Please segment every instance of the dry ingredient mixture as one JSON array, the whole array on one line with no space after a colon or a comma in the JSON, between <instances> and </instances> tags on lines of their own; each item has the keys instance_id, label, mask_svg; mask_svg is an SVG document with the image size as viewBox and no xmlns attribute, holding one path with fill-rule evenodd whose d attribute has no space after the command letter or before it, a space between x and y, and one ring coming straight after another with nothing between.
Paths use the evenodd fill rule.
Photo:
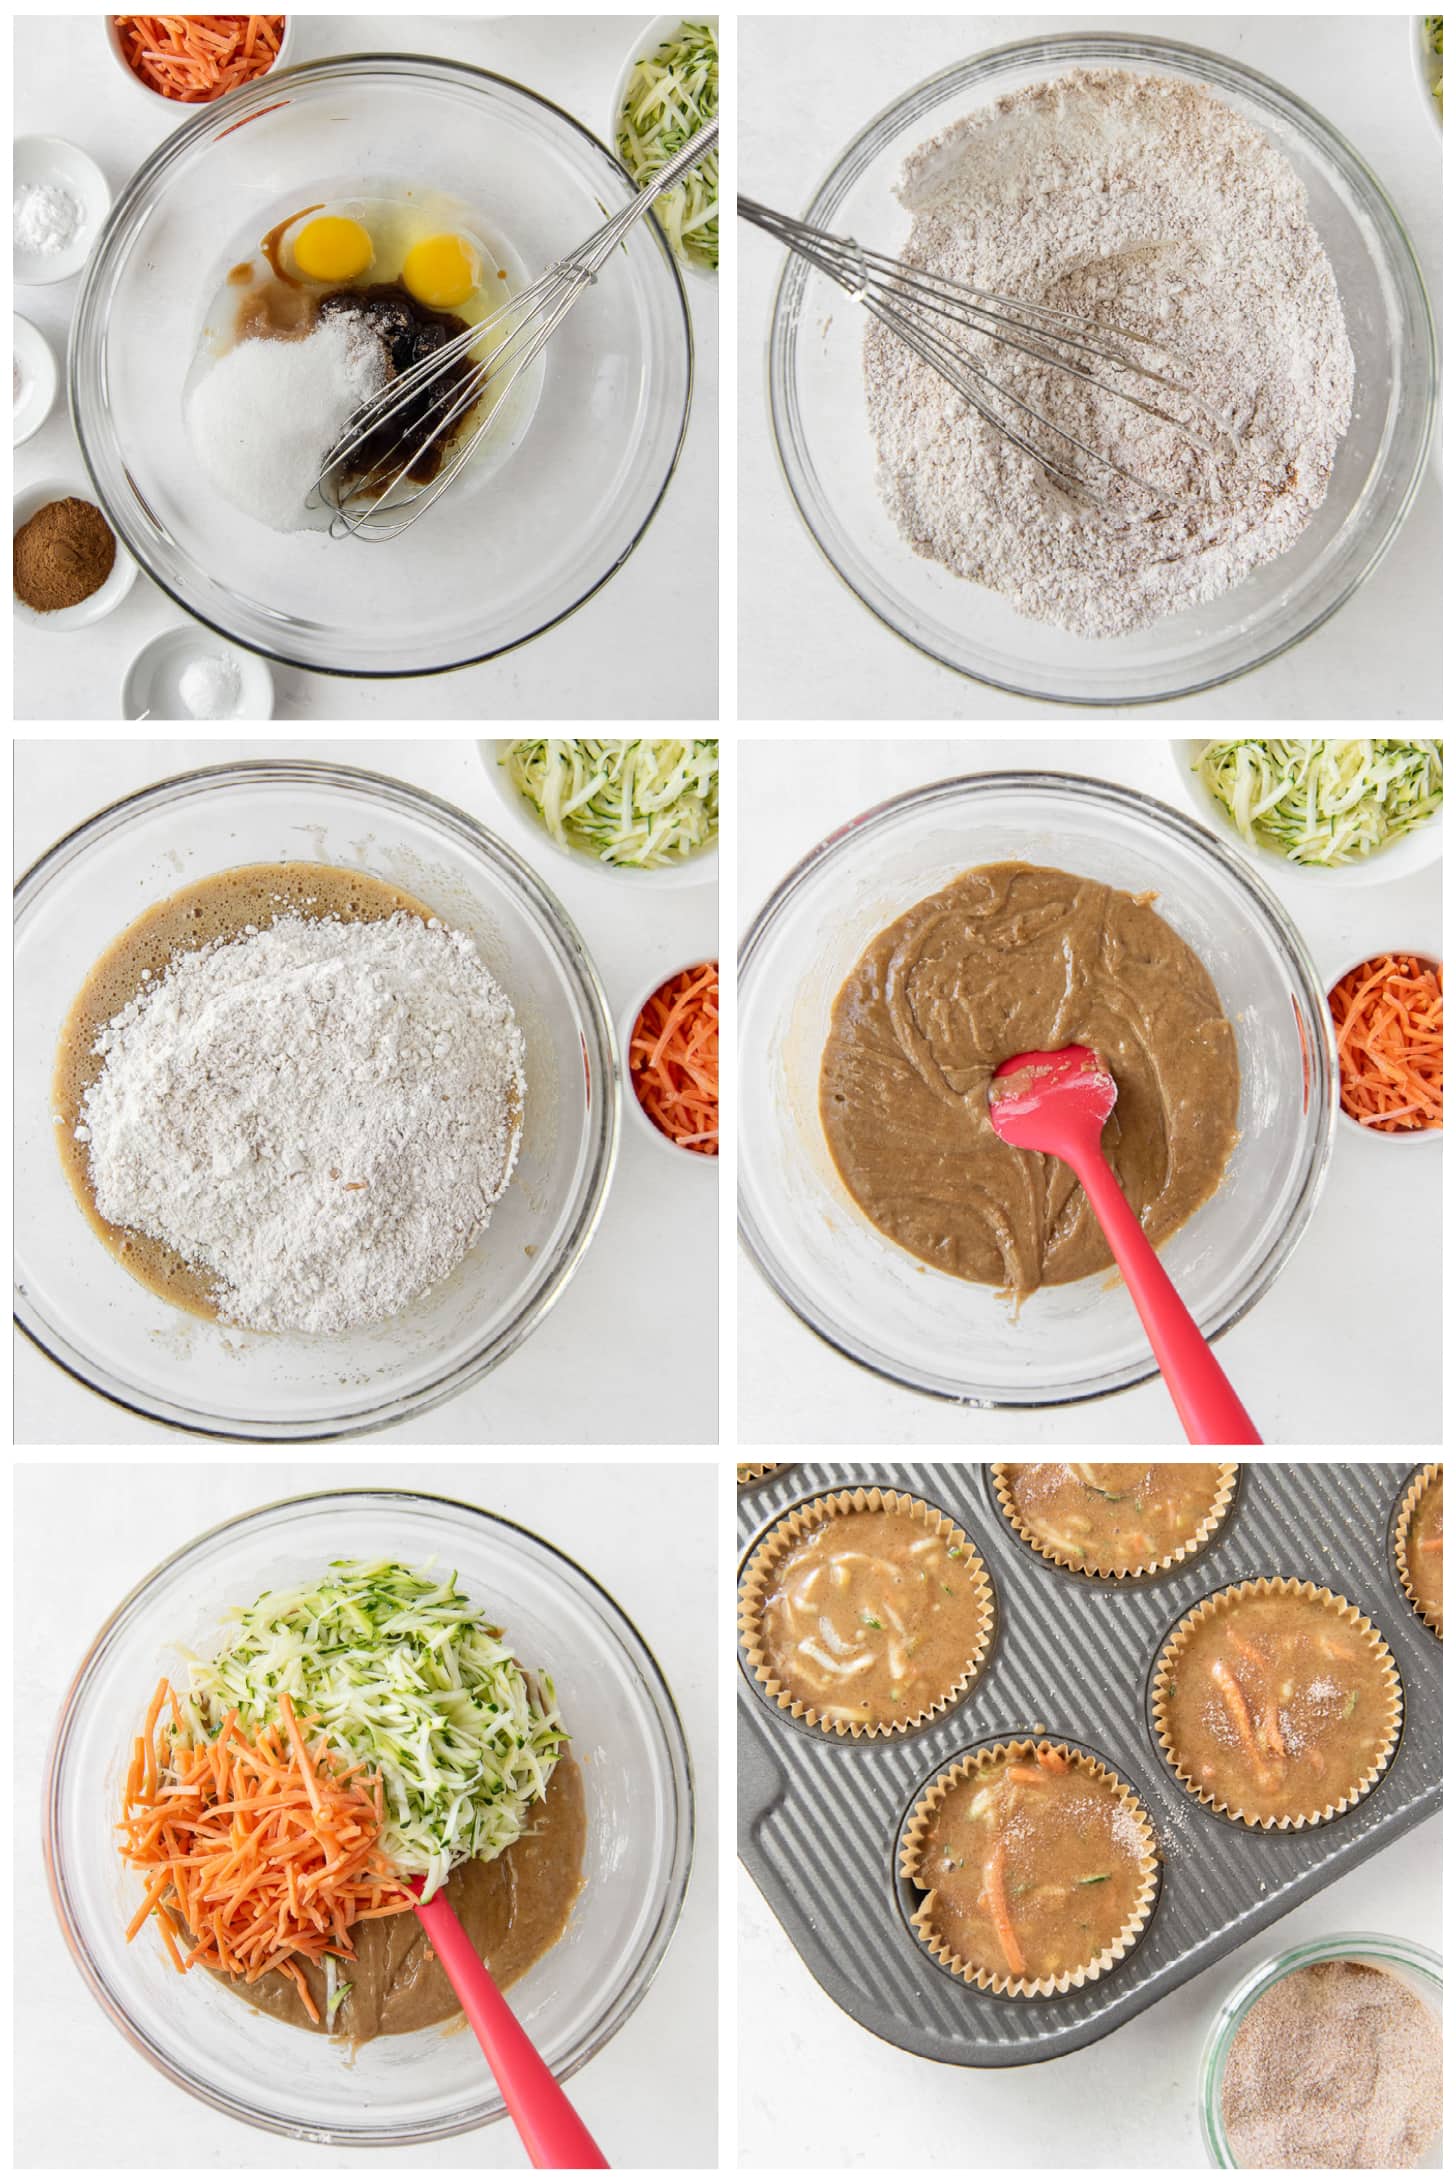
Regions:
<instances>
[{"instance_id":1,"label":"dry ingredient mixture","mask_svg":"<svg viewBox=\"0 0 1456 2184\"><path fill-rule=\"evenodd\" d=\"M376 881L326 866L240 867L159 906L112 951L130 975L103 957L62 1036L56 1102L64 1162L83 1205L137 1277L178 1303L252 1330L334 1334L389 1317L446 1278L485 1228L514 1168L524 1102L524 1047L511 1003L467 936L397 904L402 898ZM97 1025L95 1001L128 997Z\"/></svg>"},{"instance_id":2,"label":"dry ingredient mixture","mask_svg":"<svg viewBox=\"0 0 1456 2184\"><path fill-rule=\"evenodd\" d=\"M1209 454L1122 401L982 343L977 361L1057 423L1093 444L1154 489L1146 492L1076 459L1103 505L1071 495L977 417L932 369L874 321L866 332L865 377L881 495L914 551L1002 594L1016 611L1086 637L1116 637L1223 594L1295 542L1321 504L1351 412L1354 366L1334 274L1308 216L1304 188L1284 155L1228 105L1194 85L1109 69L1078 71L1013 92L919 148L908 160L898 195L914 222L901 254L911 264L998 294L1109 322L1169 344L1175 367L1225 427ZM1048 453L1065 458L1065 444L1042 435Z\"/></svg>"},{"instance_id":3,"label":"dry ingredient mixture","mask_svg":"<svg viewBox=\"0 0 1456 2184\"><path fill-rule=\"evenodd\" d=\"M1417 2165L1440 2131L1442 2115L1441 2033L1436 2020L1413 1990L1389 1972L1357 1962L1338 1960L1297 1969L1268 1990L1251 2008L1231 2046L1223 2082L1223 2116L1230 2143L1240 2168L1409 2168Z\"/></svg>"},{"instance_id":4,"label":"dry ingredient mixture","mask_svg":"<svg viewBox=\"0 0 1456 2184\"><path fill-rule=\"evenodd\" d=\"M73 495L44 505L15 534L13 546L13 591L22 602L36 612L54 612L78 605L101 588L111 573L116 553L116 538L97 507Z\"/></svg>"}]
</instances>

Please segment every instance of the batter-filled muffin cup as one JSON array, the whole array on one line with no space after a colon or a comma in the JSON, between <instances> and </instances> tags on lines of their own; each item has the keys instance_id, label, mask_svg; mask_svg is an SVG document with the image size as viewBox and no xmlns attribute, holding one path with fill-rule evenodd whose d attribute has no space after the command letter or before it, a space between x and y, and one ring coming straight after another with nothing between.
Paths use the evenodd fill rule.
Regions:
<instances>
[{"instance_id":1,"label":"batter-filled muffin cup","mask_svg":"<svg viewBox=\"0 0 1456 2184\"><path fill-rule=\"evenodd\" d=\"M779 1464L769 1463L756 1464L750 1463L736 1465L736 1479L739 1487L745 1487L759 1482L763 1479L773 1475L785 1467Z\"/></svg>"},{"instance_id":2,"label":"batter-filled muffin cup","mask_svg":"<svg viewBox=\"0 0 1456 2184\"><path fill-rule=\"evenodd\" d=\"M1397 1513L1394 1534L1395 1565L1405 1592L1421 1619L1441 1638L1443 1634L1443 1465L1429 1462L1417 1472L1406 1490Z\"/></svg>"},{"instance_id":3,"label":"batter-filled muffin cup","mask_svg":"<svg viewBox=\"0 0 1456 2184\"><path fill-rule=\"evenodd\" d=\"M1202 1548L1222 1526L1232 1503L1239 1472L1238 1464L1170 1463L1166 1464L1106 1463L1019 1464L999 1463L990 1467L998 1503L1009 1524L1026 1544L1057 1567L1097 1578L1140 1578L1169 1571Z\"/></svg>"},{"instance_id":4,"label":"batter-filled muffin cup","mask_svg":"<svg viewBox=\"0 0 1456 2184\"><path fill-rule=\"evenodd\" d=\"M1045 1997L1085 1986L1105 1974L1125 1956L1149 1921L1157 1890L1158 1854L1152 1823L1134 1792L1099 1760L1067 1743L1028 1739L996 1744L957 1758L926 1790L910 1815L900 1847L900 1875L923 1894L911 1922L933 1957L967 1984L1000 1995Z\"/></svg>"},{"instance_id":5,"label":"batter-filled muffin cup","mask_svg":"<svg viewBox=\"0 0 1456 2184\"><path fill-rule=\"evenodd\" d=\"M1310 1581L1265 1577L1229 1588L1196 1605L1175 1628L1158 1661L1151 1691L1152 1722L1163 1752L1183 1789L1215 1811L1250 1827L1292 1829L1323 1824L1355 1806L1377 1783L1395 1752L1404 1705L1399 1675L1384 1638L1359 1608Z\"/></svg>"},{"instance_id":6,"label":"batter-filled muffin cup","mask_svg":"<svg viewBox=\"0 0 1456 2184\"><path fill-rule=\"evenodd\" d=\"M781 1710L826 1734L863 1739L900 1733L937 1716L968 1690L986 1659L995 1620L990 1578L973 1543L951 1517L897 1490L861 1487L820 1496L792 1510L766 1535L751 1555L740 1585L739 1630L748 1668Z\"/></svg>"}]
</instances>

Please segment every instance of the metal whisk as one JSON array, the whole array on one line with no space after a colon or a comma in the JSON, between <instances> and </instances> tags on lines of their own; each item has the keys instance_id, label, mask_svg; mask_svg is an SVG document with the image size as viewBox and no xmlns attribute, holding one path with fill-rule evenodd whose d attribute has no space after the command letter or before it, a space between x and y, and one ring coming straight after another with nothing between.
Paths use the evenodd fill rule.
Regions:
<instances>
[{"instance_id":1,"label":"metal whisk","mask_svg":"<svg viewBox=\"0 0 1456 2184\"><path fill-rule=\"evenodd\" d=\"M335 511L329 534L381 541L398 537L435 503L465 467L517 381L531 369L548 342L628 233L656 202L717 145L719 125L716 119L705 124L632 200L586 240L490 316L421 358L358 408L331 449L311 490ZM416 483L409 475L427 451L438 446L447 450L442 469L430 480ZM447 445L455 426L488 394L489 408L456 448ZM413 435L406 455L391 431L409 412ZM383 444L361 470L351 462L367 441ZM472 354L481 341L504 335L483 359ZM424 422L431 428L421 437L414 429Z\"/></svg>"},{"instance_id":2,"label":"metal whisk","mask_svg":"<svg viewBox=\"0 0 1456 2184\"><path fill-rule=\"evenodd\" d=\"M1211 456L1232 443L1232 433L1192 386L1137 354L1142 349L1170 360L1171 352L1153 338L1070 313L981 291L921 269L739 196L737 212L823 272L947 381L984 421L1061 485L1100 504L1101 497L1072 463L1071 449L1143 492L1167 500L1167 490L1133 474L1104 452L1047 416L987 370L960 336L976 336L1026 357L1144 412ZM1119 381L1124 376L1165 397L1177 395L1201 414L1201 426ZM1006 404L1036 429L1065 444L1053 455L991 407Z\"/></svg>"}]
</instances>

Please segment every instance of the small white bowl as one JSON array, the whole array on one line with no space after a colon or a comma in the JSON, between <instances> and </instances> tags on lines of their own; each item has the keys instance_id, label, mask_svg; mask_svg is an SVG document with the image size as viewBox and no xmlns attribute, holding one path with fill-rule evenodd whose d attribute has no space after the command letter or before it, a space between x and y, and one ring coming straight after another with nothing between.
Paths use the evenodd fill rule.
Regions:
<instances>
[{"instance_id":1,"label":"small white bowl","mask_svg":"<svg viewBox=\"0 0 1456 2184\"><path fill-rule=\"evenodd\" d=\"M1411 18L1413 62L1421 103L1439 139L1443 137L1443 108L1434 95L1433 84L1436 68L1436 58L1427 45L1425 31L1426 17L1418 15Z\"/></svg>"},{"instance_id":2,"label":"small white bowl","mask_svg":"<svg viewBox=\"0 0 1456 2184\"><path fill-rule=\"evenodd\" d=\"M687 21L706 22L712 29L715 41L719 40L719 19L716 14L702 15L676 13L652 18L632 44L618 74L605 133L607 143L614 156L620 161L617 132L630 78L639 59L651 55ZM701 265L673 251L674 262L683 273L708 282L717 281L717 270ZM722 217L720 200L720 237Z\"/></svg>"},{"instance_id":3,"label":"small white bowl","mask_svg":"<svg viewBox=\"0 0 1456 2184\"><path fill-rule=\"evenodd\" d=\"M14 148L13 182L16 195L26 186L46 185L63 189L79 204L81 220L74 238L64 249L51 253L22 250L17 243L13 253L14 279L17 285L47 286L78 274L86 263L110 212L111 191L100 169L87 153L63 139L46 135L17 138Z\"/></svg>"},{"instance_id":4,"label":"small white bowl","mask_svg":"<svg viewBox=\"0 0 1456 2184\"><path fill-rule=\"evenodd\" d=\"M716 1175L719 1170L719 1156L702 1153L679 1145L658 1128L644 1110L637 1096L630 1065L630 1047L632 1034L641 1011L659 988L681 973L712 959L700 954L660 970L637 993L631 1004L618 1018L618 1034L623 1080L623 1106L640 1132L644 1134L681 1169L687 1163Z\"/></svg>"},{"instance_id":5,"label":"small white bowl","mask_svg":"<svg viewBox=\"0 0 1456 2184\"><path fill-rule=\"evenodd\" d=\"M30 439L46 421L53 407L58 385L58 370L53 352L43 333L27 319L15 313L13 317L13 358L21 373L22 391L13 408L13 444L17 446Z\"/></svg>"},{"instance_id":6,"label":"small white bowl","mask_svg":"<svg viewBox=\"0 0 1456 2184\"><path fill-rule=\"evenodd\" d=\"M1192 769L1195 759L1209 738L1170 739L1169 746L1174 772L1181 784L1183 805L1271 879L1312 892L1345 886L1364 887L1404 879L1438 861L1442 853L1444 808L1403 838L1358 863L1326 868L1299 865L1277 852L1246 841L1227 812Z\"/></svg>"},{"instance_id":7,"label":"small white bowl","mask_svg":"<svg viewBox=\"0 0 1456 2184\"><path fill-rule=\"evenodd\" d=\"M116 69L126 80L136 95L176 116L178 124L199 110L200 102L188 102L172 98L146 84L133 70L124 57L114 19L108 15L102 18L107 45ZM279 56L268 73L275 74L291 60L294 41L295 17L290 14L285 16Z\"/></svg>"},{"instance_id":8,"label":"small white bowl","mask_svg":"<svg viewBox=\"0 0 1456 2184\"><path fill-rule=\"evenodd\" d=\"M1407 1146L1442 1141L1443 1131L1437 1127L1405 1132L1383 1131L1358 1121L1346 1113L1339 1099L1340 1084L1337 1076L1336 1091L1338 1124L1344 1132L1363 1141L1374 1141L1387 1146ZM1326 1008L1329 1012L1329 996L1345 977L1378 954L1408 954L1420 960L1440 966L1443 960L1439 940L1435 946L1401 944L1397 947L1369 946L1359 955L1345 962L1325 979Z\"/></svg>"},{"instance_id":9,"label":"small white bowl","mask_svg":"<svg viewBox=\"0 0 1456 2184\"><path fill-rule=\"evenodd\" d=\"M118 538L113 568L105 582L86 599L71 607L43 613L33 609L14 596L16 619L48 632L74 630L102 619L124 600L135 579L138 569ZM27 486L14 494L13 532L17 533L40 509L54 501L72 497L96 504L94 491L84 481L50 479Z\"/></svg>"},{"instance_id":10,"label":"small white bowl","mask_svg":"<svg viewBox=\"0 0 1456 2184\"><path fill-rule=\"evenodd\" d=\"M185 707L180 688L182 674L191 662L204 657L225 658L238 669L241 681L239 705L227 720L269 720L273 715L274 689L270 671L262 659L193 624L168 630L149 641L133 659L122 681L121 718L131 721L143 719L192 722L196 717Z\"/></svg>"},{"instance_id":11,"label":"small white bowl","mask_svg":"<svg viewBox=\"0 0 1456 2184\"><path fill-rule=\"evenodd\" d=\"M525 819L533 836L552 854L576 870L593 873L608 882L628 883L638 888L675 889L716 885L719 877L719 839L676 865L646 871L608 863L575 847L564 847L554 839L527 798L518 790L501 761L513 739L485 739L480 746L486 774L502 804Z\"/></svg>"}]
</instances>

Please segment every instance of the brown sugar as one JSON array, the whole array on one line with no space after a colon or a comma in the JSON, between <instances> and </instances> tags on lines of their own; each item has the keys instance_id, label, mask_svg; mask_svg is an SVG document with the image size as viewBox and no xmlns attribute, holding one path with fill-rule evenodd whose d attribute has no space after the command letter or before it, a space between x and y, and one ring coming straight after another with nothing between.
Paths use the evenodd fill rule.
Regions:
<instances>
[{"instance_id":1,"label":"brown sugar","mask_svg":"<svg viewBox=\"0 0 1456 2184\"><path fill-rule=\"evenodd\" d=\"M1252 2006L1232 2043L1224 2075L1222 2101L1225 2128L1237 2164L1247 2168L1405 2168L1417 2165L1441 2129L1442 2074L1439 2024L1414 1990L1390 1972L1354 1961L1336 1960L1300 1968L1280 1980Z\"/></svg>"}]
</instances>

